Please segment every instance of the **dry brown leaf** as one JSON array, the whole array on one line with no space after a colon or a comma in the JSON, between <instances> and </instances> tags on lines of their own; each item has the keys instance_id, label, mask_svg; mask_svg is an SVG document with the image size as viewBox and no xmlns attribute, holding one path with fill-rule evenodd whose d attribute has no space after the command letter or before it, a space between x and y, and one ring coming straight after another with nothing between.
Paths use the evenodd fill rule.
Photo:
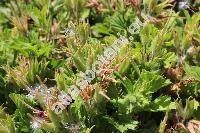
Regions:
<instances>
[{"instance_id":1,"label":"dry brown leaf","mask_svg":"<svg viewBox=\"0 0 200 133\"><path fill-rule=\"evenodd\" d=\"M200 133L200 121L194 120L190 120L188 123L187 128L190 132L191 133Z\"/></svg>"}]
</instances>

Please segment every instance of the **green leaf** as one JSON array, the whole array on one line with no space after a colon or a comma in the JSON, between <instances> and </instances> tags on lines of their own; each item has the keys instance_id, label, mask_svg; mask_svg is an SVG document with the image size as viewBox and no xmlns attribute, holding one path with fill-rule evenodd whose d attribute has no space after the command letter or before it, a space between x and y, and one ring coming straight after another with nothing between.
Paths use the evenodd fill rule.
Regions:
<instances>
[{"instance_id":1,"label":"green leaf","mask_svg":"<svg viewBox=\"0 0 200 133\"><path fill-rule=\"evenodd\" d=\"M9 95L9 96L15 104L16 105L18 109L20 109L21 112L23 112L27 111L28 107L27 109L27 105L26 107L24 103L25 103L25 99L27 102L27 98L23 95L12 93L10 94Z\"/></svg>"},{"instance_id":2,"label":"green leaf","mask_svg":"<svg viewBox=\"0 0 200 133\"><path fill-rule=\"evenodd\" d=\"M170 80L167 80L158 74L158 72L154 71L149 72L144 70L140 75L140 77L136 83L134 85L133 91L140 92L144 92L142 93L148 94L153 93L157 91L161 88L165 86L170 84L171 83Z\"/></svg>"},{"instance_id":3,"label":"green leaf","mask_svg":"<svg viewBox=\"0 0 200 133\"><path fill-rule=\"evenodd\" d=\"M84 10L80 13L80 17L83 19L85 19L89 16L90 10L89 9L82 9Z\"/></svg>"},{"instance_id":4,"label":"green leaf","mask_svg":"<svg viewBox=\"0 0 200 133\"><path fill-rule=\"evenodd\" d=\"M176 106L174 102L171 102L171 98L168 96L161 96L157 98L152 102L150 104L150 110L154 112L163 111L165 111L169 109L171 110L172 109L176 109Z\"/></svg>"},{"instance_id":5,"label":"green leaf","mask_svg":"<svg viewBox=\"0 0 200 133\"><path fill-rule=\"evenodd\" d=\"M0 132L3 133L9 133L7 132L11 133L15 133L16 132L14 122L12 117L11 119L11 116L5 113L2 107L0 105Z\"/></svg>"},{"instance_id":6,"label":"green leaf","mask_svg":"<svg viewBox=\"0 0 200 133\"><path fill-rule=\"evenodd\" d=\"M112 119L113 118L108 117L104 117L108 122L116 127L116 129L117 129L122 133L126 132L128 130L132 130L132 131L136 130L136 128L138 124L138 122L133 120L131 122L131 119L128 123L124 122L123 124L120 124Z\"/></svg>"},{"instance_id":7,"label":"green leaf","mask_svg":"<svg viewBox=\"0 0 200 133\"><path fill-rule=\"evenodd\" d=\"M83 61L82 61L76 56L72 56L74 62L79 71L85 72L86 68L84 64L83 65Z\"/></svg>"},{"instance_id":8,"label":"green leaf","mask_svg":"<svg viewBox=\"0 0 200 133\"><path fill-rule=\"evenodd\" d=\"M114 72L114 75L121 80L122 84L123 84L127 91L132 91L133 87L133 85L131 81L131 80L126 77L122 78L124 77L120 77L122 76L117 72Z\"/></svg>"},{"instance_id":9,"label":"green leaf","mask_svg":"<svg viewBox=\"0 0 200 133\"><path fill-rule=\"evenodd\" d=\"M196 66L189 66L189 65L185 63L184 67L185 73L186 71L186 76L189 77L191 77L195 79L196 80L200 81L200 67Z\"/></svg>"},{"instance_id":10,"label":"green leaf","mask_svg":"<svg viewBox=\"0 0 200 133\"><path fill-rule=\"evenodd\" d=\"M107 35L111 34L109 32L109 30L104 24L98 23L91 27L92 31L93 29L93 34L94 34L98 35L99 33Z\"/></svg>"}]
</instances>

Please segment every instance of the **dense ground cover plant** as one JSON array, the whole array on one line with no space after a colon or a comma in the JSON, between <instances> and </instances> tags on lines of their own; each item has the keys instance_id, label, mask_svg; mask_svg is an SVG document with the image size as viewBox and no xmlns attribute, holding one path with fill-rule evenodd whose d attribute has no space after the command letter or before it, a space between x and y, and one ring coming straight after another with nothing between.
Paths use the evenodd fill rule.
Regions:
<instances>
[{"instance_id":1,"label":"dense ground cover plant","mask_svg":"<svg viewBox=\"0 0 200 133\"><path fill-rule=\"evenodd\" d=\"M164 0L72 0L0 0L0 7L0 106L0 133L21 133L32 132L36 133L51 132L59 133L70 132L74 133L83 132L97 132L101 133L120 132L155 133L153 132L166 133L196 133L200 132L200 109L199 105L200 99L200 30L199 26L200 16L199 8L200 2L197 0L186 1ZM75 85L85 71L94 68L93 64L99 60L100 55L104 55L105 48L111 48L116 40L122 37L128 40L125 45L118 45L118 52L110 61L104 60L102 65L96 66L99 71L87 86L82 87L76 97L72 97L70 91L70 86ZM129 26L138 20L146 24L139 27L139 33L133 34L129 31ZM147 22L143 15L149 16Z\"/></svg>"}]
</instances>

